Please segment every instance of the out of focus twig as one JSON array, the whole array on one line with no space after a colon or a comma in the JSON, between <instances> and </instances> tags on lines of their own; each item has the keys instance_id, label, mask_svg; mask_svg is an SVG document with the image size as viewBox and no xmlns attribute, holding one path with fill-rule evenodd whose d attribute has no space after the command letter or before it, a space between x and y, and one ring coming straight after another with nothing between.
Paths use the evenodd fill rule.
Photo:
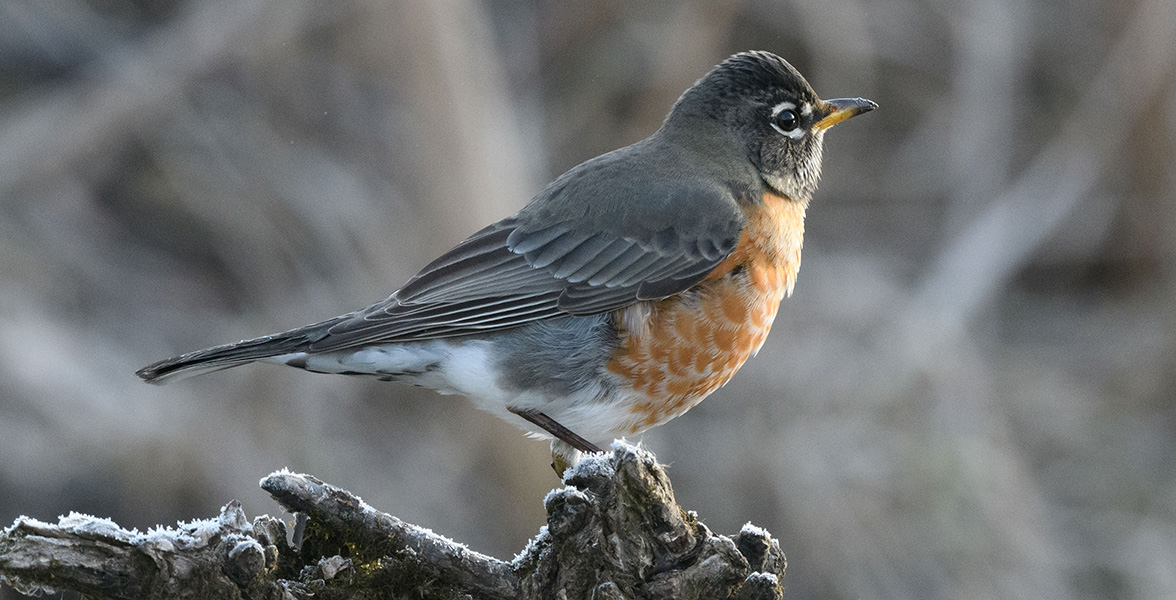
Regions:
<instances>
[{"instance_id":1,"label":"out of focus twig","mask_svg":"<svg viewBox=\"0 0 1176 600\"><path fill-rule=\"evenodd\" d=\"M913 340L906 349L921 355L908 363L915 371L941 352L943 344L959 337L964 327L1088 195L1112 157L1118 154L1136 122L1147 117L1144 108L1169 81L1176 63L1176 5L1167 0L1149 0L1137 7L1117 46L1093 78L1085 96L1076 103L1057 134L1013 183L944 248L919 286L904 318L897 320L898 327L909 334L895 338ZM888 375L887 379L900 386L906 384Z\"/></svg>"},{"instance_id":2,"label":"out of focus twig","mask_svg":"<svg viewBox=\"0 0 1176 600\"><path fill-rule=\"evenodd\" d=\"M40 93L0 114L0 186L7 186L57 169L69 162L103 149L105 144L146 123L176 101L194 81L227 62L246 56L258 39L259 29L274 28L274 20L287 23L306 14L312 3L263 0L224 1L212 0L188 4L189 12L145 41L132 41L85 68L86 74L60 89ZM297 27L279 30L297 32Z\"/></svg>"}]
</instances>

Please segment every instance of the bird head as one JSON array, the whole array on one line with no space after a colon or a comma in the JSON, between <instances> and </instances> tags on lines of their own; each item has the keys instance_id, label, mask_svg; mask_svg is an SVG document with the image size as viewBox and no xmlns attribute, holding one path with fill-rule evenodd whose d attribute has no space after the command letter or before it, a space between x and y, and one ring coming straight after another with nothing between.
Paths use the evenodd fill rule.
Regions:
<instances>
[{"instance_id":1,"label":"bird head","mask_svg":"<svg viewBox=\"0 0 1176 600\"><path fill-rule=\"evenodd\" d=\"M806 202L810 199L820 179L823 135L832 125L875 108L878 104L862 98L821 100L800 73L782 58L768 52L754 51L734 55L712 69L681 96L666 119L663 129L694 132L697 144L706 144L720 140L706 137L717 135L742 147L744 156L758 172L765 186L779 195Z\"/></svg>"}]
</instances>

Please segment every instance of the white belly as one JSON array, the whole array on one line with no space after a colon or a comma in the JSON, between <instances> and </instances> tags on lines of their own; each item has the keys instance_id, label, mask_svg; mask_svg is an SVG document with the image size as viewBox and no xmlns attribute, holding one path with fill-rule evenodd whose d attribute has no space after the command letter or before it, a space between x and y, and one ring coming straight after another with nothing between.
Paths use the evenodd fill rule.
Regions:
<instances>
[{"instance_id":1,"label":"white belly","mask_svg":"<svg viewBox=\"0 0 1176 600\"><path fill-rule=\"evenodd\" d=\"M607 442L620 434L632 418L627 405L598 384L585 386L568 394L553 395L539 387L527 390L507 389L497 366L500 354L491 340L458 338L371 346L360 349L318 354L297 353L275 357L270 361L298 367L314 372L366 376L429 388L443 394L465 395L479 408L513 424L539 438L551 438L550 434L511 412L510 408L536 410L545 414L576 433L594 442Z\"/></svg>"}]
</instances>

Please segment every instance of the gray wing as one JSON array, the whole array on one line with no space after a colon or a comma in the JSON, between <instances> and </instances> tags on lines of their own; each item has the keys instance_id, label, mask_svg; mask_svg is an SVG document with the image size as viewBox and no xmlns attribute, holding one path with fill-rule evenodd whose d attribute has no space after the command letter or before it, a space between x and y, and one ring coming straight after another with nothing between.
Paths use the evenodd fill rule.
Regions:
<instances>
[{"instance_id":1,"label":"gray wing","mask_svg":"<svg viewBox=\"0 0 1176 600\"><path fill-rule=\"evenodd\" d=\"M730 191L679 181L662 187L655 202L634 203L635 209L610 200L606 189L585 198L583 189L563 177L520 213L481 230L427 266L387 300L331 322L324 335L309 344L308 351L322 352L377 343L434 339L505 329L553 317L607 313L638 301L658 299L686 290L698 283L734 250L744 221ZM634 192L630 188L613 186L613 191Z\"/></svg>"}]
</instances>

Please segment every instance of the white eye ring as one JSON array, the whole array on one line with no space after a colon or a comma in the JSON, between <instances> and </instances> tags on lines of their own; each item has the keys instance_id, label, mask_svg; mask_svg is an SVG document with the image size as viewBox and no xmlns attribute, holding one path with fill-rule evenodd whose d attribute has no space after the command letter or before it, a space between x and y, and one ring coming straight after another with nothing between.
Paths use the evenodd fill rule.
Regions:
<instances>
[{"instance_id":1,"label":"white eye ring","mask_svg":"<svg viewBox=\"0 0 1176 600\"><path fill-rule=\"evenodd\" d=\"M776 105L772 108L770 124L773 128L781 134L794 139L800 139L805 135L806 131L799 126L799 117L795 111L796 107L794 103L786 101ZM781 117L784 112L790 113L791 119L785 119L785 123L781 124Z\"/></svg>"}]
</instances>

